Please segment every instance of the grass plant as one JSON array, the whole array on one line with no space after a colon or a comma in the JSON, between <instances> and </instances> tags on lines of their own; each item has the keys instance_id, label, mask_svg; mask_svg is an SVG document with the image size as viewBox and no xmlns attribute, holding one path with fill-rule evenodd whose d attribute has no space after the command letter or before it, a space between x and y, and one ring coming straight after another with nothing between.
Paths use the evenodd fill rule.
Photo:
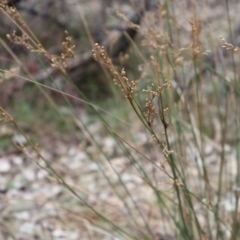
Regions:
<instances>
[{"instance_id":1,"label":"grass plant","mask_svg":"<svg viewBox=\"0 0 240 240\"><path fill-rule=\"evenodd\" d=\"M211 240L240 239L239 200L240 174L240 152L239 139L240 133L239 96L238 47L233 44L233 38L229 2L226 0L225 11L230 40L212 35L216 43L224 45L219 50L209 49L204 46L203 26L198 11L198 6L193 0L187 10L191 12L192 19L188 19L188 31L183 35L178 24L178 18L180 2L167 0L158 5L158 10L142 18L143 27L128 22L141 36L141 47L130 39L132 55L138 58L133 64L129 63L128 70L120 66L114 65L105 48L97 43L93 44L92 57L102 66L106 79L106 85L112 84L113 94L112 107L105 109L101 108L87 99L84 93L71 80L66 71L67 60L74 57L74 46L67 32L63 47L64 51L59 57L49 53L35 37L15 8L7 6L4 0L0 5L0 11L14 23L22 35L8 34L7 38L14 43L23 45L37 57L43 68L47 68L38 56L42 56L48 59L52 67L60 71L64 80L78 93L78 97L72 96L56 85L53 76L49 76L49 82L43 84L35 81L33 76L24 68L24 64L14 57L26 76L25 80L33 82L61 121L80 129L82 134L96 151L86 148L85 151L90 163L96 164L98 171L96 175L96 192L88 190L83 186L69 182L67 176L62 176L53 163L44 157L39 146L30 139L6 109L0 108L0 122L11 125L27 139L27 146L18 146L34 164L48 173L49 179L65 188L79 205L76 211L66 204L59 207L77 222L83 222L82 227L89 239L99 239L105 237L111 239L191 239ZM92 132L88 124L75 111L70 99L75 99L88 107L88 112L96 122L101 123L101 138ZM64 116L61 109L49 93L49 89L60 95L69 110L68 117ZM102 139L106 136L112 139L117 149L115 154L105 150ZM126 171L130 179L138 179L133 187L126 180ZM139 144L139 132L145 139L143 145ZM102 198L97 194L98 190L109 197ZM114 162L118 158L114 154L122 157L119 165ZM231 210L227 211L226 204L231 204ZM218 51L223 52L222 57L218 55ZM230 77L226 76L229 72L233 73ZM230 194L232 201L226 199ZM35 159L30 153L35 152ZM80 138L74 130L75 137Z\"/></svg>"}]
</instances>

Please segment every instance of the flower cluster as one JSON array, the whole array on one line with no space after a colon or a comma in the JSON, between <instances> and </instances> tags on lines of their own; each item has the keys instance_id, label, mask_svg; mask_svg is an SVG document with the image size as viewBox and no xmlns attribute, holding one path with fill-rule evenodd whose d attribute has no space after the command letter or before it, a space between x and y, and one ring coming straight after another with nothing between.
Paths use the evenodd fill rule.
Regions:
<instances>
[{"instance_id":1,"label":"flower cluster","mask_svg":"<svg viewBox=\"0 0 240 240\"><path fill-rule=\"evenodd\" d=\"M4 0L0 2L0 13L3 13L13 20L17 23L19 24L17 25L24 27L22 28L27 28L27 25L26 24L21 17L16 9L17 8L11 7L13 6L8 6L8 1L6 1Z\"/></svg>"},{"instance_id":2,"label":"flower cluster","mask_svg":"<svg viewBox=\"0 0 240 240\"><path fill-rule=\"evenodd\" d=\"M99 44L97 43L95 43L94 48L92 51L92 55L94 60L107 66L110 70L114 77L113 81L115 85L119 87L125 96L129 101L133 101L134 93L136 92L137 88L137 81L131 81L127 78L126 73L126 72L123 68L120 73L112 63L111 60L107 54L105 50L104 46L99 46Z\"/></svg>"},{"instance_id":3,"label":"flower cluster","mask_svg":"<svg viewBox=\"0 0 240 240\"><path fill-rule=\"evenodd\" d=\"M165 130L168 126L168 124L165 120L165 116L168 112L169 109L168 108L164 108L162 104L162 93L163 89L170 89L171 87L171 81L166 79L164 84L161 85L157 87L158 88L154 90L155 87L154 84L151 84L150 89L143 89L143 92L149 93L151 95L151 99L146 98L146 102L145 106L147 110L147 111L145 114L145 116L147 120L149 126L151 127L153 123L155 115L155 107L153 103L154 98L157 97L159 101L158 100L159 108L159 115L161 120L165 127Z\"/></svg>"},{"instance_id":4,"label":"flower cluster","mask_svg":"<svg viewBox=\"0 0 240 240\"><path fill-rule=\"evenodd\" d=\"M28 27L27 25L21 17L16 9L16 8L9 6L8 5L7 1L1 1L0 6L0 13L2 13L12 20L13 20L18 29L21 33L19 36L15 30L11 35L7 33L7 38L14 43L19 44L24 46L30 51L44 56L48 59L50 60L52 66L57 68L64 72L66 71L64 70L67 66L67 59L72 58L74 58L74 53L73 49L76 47L72 44L72 38L69 36L67 31L65 31L66 36L65 39L62 44L63 48L63 53L61 53L61 56L57 56L50 53L42 46Z\"/></svg>"},{"instance_id":5,"label":"flower cluster","mask_svg":"<svg viewBox=\"0 0 240 240\"><path fill-rule=\"evenodd\" d=\"M46 58L50 60L52 67L58 68L64 72L66 71L64 70L67 66L67 59L72 58L74 58L74 53L73 49L76 47L72 44L72 38L69 36L67 31L65 31L66 36L65 39L62 44L63 48L63 53L61 53L61 56L57 56L50 53L39 43L36 41L25 32L23 32L21 36L17 35L15 30L12 34L13 35L7 34L7 38L11 41L17 44L20 44L24 46L29 50L32 52L45 56Z\"/></svg>"},{"instance_id":6,"label":"flower cluster","mask_svg":"<svg viewBox=\"0 0 240 240\"><path fill-rule=\"evenodd\" d=\"M234 46L234 45L229 43L222 37L220 37L221 41L223 42L223 46L221 46L227 50L227 51L231 51L235 52L239 51L239 48Z\"/></svg>"}]
</instances>

